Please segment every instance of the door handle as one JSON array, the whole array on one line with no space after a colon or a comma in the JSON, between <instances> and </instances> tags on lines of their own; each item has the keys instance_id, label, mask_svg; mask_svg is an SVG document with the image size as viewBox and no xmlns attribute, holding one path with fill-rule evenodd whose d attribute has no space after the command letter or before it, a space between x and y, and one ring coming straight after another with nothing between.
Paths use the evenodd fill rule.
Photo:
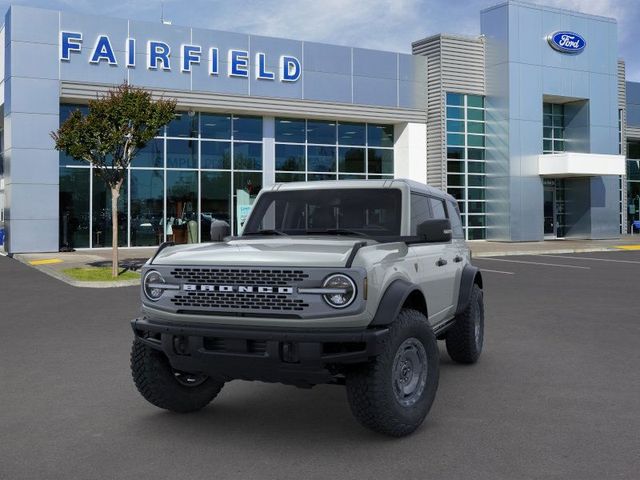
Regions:
<instances>
[{"instance_id":1,"label":"door handle","mask_svg":"<svg viewBox=\"0 0 640 480\"><path fill-rule=\"evenodd\" d=\"M447 265L448 262L445 259L441 258L435 264L439 267Z\"/></svg>"},{"instance_id":2,"label":"door handle","mask_svg":"<svg viewBox=\"0 0 640 480\"><path fill-rule=\"evenodd\" d=\"M463 259L464 258L458 255L454 257L454 262L457 263L461 262Z\"/></svg>"}]
</instances>

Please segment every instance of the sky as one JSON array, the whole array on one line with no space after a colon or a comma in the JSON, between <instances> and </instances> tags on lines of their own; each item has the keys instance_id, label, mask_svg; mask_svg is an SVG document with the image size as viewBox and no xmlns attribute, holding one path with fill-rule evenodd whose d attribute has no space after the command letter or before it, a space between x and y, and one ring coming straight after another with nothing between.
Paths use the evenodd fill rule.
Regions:
<instances>
[{"instance_id":1,"label":"sky","mask_svg":"<svg viewBox=\"0 0 640 480\"><path fill-rule=\"evenodd\" d=\"M234 0L230 1L196 0L149 0L142 1L124 0L50 0L10 1L0 0L0 8L5 11L11 3L85 13L148 21L159 21L164 4L164 17L177 25L206 28L337 44L410 53L411 42L438 33L477 35L480 29L480 10L502 2L502 0L298 0L294 1L272 0ZM627 67L627 80L640 81L640 55L637 48L640 38L640 0L528 0L532 2L616 18L618 22L619 57L625 60Z\"/></svg>"}]
</instances>

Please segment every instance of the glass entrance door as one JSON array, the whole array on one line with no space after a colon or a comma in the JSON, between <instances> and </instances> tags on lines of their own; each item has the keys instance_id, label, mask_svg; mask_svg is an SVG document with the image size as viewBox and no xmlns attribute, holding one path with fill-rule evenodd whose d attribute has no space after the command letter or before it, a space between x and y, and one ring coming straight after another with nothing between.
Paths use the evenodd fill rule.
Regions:
<instances>
[{"instance_id":1,"label":"glass entrance door","mask_svg":"<svg viewBox=\"0 0 640 480\"><path fill-rule=\"evenodd\" d=\"M552 238L556 236L555 213L554 215L555 203L555 179L543 179L544 189L544 234L545 238Z\"/></svg>"},{"instance_id":2,"label":"glass entrance door","mask_svg":"<svg viewBox=\"0 0 640 480\"><path fill-rule=\"evenodd\" d=\"M560 179L543 179L544 193L543 199L544 205L543 209L544 213L544 234L545 238L562 238L565 234L565 197L564 180Z\"/></svg>"}]
</instances>

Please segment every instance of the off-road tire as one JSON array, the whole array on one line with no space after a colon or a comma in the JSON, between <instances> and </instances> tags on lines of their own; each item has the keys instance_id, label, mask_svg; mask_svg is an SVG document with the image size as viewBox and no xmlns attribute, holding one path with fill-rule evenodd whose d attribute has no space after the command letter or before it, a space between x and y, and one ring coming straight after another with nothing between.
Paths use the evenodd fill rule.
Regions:
<instances>
[{"instance_id":1,"label":"off-road tire","mask_svg":"<svg viewBox=\"0 0 640 480\"><path fill-rule=\"evenodd\" d=\"M395 321L391 324L389 334L385 341L383 352L373 360L366 364L355 368L346 374L346 389L352 413L363 426L380 433L396 437L408 436L420 426L432 406L438 386L439 374L439 355L436 338L424 315L414 309L402 309ZM416 339L424 348L426 355L426 380L421 393L416 397L415 402L409 406L402 405L394 393L394 362L401 346Z\"/></svg>"},{"instance_id":2,"label":"off-road tire","mask_svg":"<svg viewBox=\"0 0 640 480\"><path fill-rule=\"evenodd\" d=\"M131 369L134 382L138 390L144 398L152 404L160 408L175 412L184 413L197 411L208 405L218 394L224 385L223 381L209 377L201 383L193 386L187 386L180 383L176 379L175 374L166 356L161 352L154 349L135 339L133 343L131 355Z\"/></svg>"},{"instance_id":3,"label":"off-road tire","mask_svg":"<svg viewBox=\"0 0 640 480\"><path fill-rule=\"evenodd\" d=\"M445 340L447 351L452 360L459 363L470 364L476 363L482 351L484 335L484 314L483 291L477 284L474 284L470 296L469 303L464 311L456 317L454 325L447 331Z\"/></svg>"}]
</instances>

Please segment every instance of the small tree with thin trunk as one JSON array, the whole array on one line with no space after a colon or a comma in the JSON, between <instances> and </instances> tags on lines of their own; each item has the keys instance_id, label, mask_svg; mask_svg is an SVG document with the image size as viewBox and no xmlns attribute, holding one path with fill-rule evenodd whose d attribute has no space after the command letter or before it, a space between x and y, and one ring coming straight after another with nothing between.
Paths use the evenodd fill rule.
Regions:
<instances>
[{"instance_id":1,"label":"small tree with thin trunk","mask_svg":"<svg viewBox=\"0 0 640 480\"><path fill-rule=\"evenodd\" d=\"M173 119L177 101L164 99L154 100L150 92L131 86L125 82L97 99L89 101L89 110L87 115L83 115L79 110L74 111L56 132L51 132L56 149L78 160L85 161L92 165L111 191L112 241L112 277L118 277L118 201L122 185L127 177L127 170L137 152L156 136L159 130Z\"/></svg>"}]
</instances>

